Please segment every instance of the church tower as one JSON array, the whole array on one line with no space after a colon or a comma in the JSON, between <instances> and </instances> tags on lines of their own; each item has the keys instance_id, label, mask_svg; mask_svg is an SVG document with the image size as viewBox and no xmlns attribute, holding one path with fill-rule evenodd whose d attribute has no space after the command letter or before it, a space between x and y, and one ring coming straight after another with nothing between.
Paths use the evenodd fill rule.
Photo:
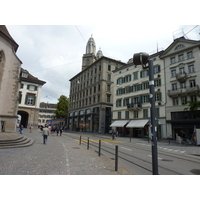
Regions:
<instances>
[{"instance_id":1,"label":"church tower","mask_svg":"<svg viewBox=\"0 0 200 200\"><path fill-rule=\"evenodd\" d=\"M83 55L82 60L82 70L86 69L86 68L94 62L96 61L96 45L93 37L91 36L88 41L86 47L86 54Z\"/></svg>"}]
</instances>

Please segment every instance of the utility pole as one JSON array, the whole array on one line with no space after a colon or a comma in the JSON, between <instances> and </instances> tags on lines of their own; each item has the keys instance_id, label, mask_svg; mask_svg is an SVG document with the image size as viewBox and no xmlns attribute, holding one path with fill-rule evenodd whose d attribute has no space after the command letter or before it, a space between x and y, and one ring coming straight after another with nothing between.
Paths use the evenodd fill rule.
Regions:
<instances>
[{"instance_id":1,"label":"utility pole","mask_svg":"<svg viewBox=\"0 0 200 200\"><path fill-rule=\"evenodd\" d=\"M158 175L158 167L157 150L157 145L156 128L155 123L156 119L155 110L155 99L154 82L154 77L153 62L152 60L148 60L149 70L149 80L150 102L151 106L150 110L151 116L151 127L152 145L152 161L153 175Z\"/></svg>"},{"instance_id":2,"label":"utility pole","mask_svg":"<svg viewBox=\"0 0 200 200\"><path fill-rule=\"evenodd\" d=\"M155 101L154 82L154 76L153 61L151 60L149 60L149 55L146 53L142 52L133 55L133 63L136 65L142 65L143 69L149 69L149 93L151 108L150 107L151 119L151 130L152 148L152 167L153 175L158 175L158 164L157 147L156 128L155 124L156 120L155 111ZM148 66L145 65L148 63Z\"/></svg>"}]
</instances>

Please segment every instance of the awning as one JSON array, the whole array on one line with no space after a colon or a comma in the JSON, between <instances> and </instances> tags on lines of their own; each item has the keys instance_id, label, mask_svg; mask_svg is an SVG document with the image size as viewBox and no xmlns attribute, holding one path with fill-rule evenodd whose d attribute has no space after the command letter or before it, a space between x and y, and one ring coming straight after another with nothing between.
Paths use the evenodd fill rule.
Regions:
<instances>
[{"instance_id":1,"label":"awning","mask_svg":"<svg viewBox=\"0 0 200 200\"><path fill-rule=\"evenodd\" d=\"M134 128L141 128L145 126L149 120L147 119L143 120L131 120L127 126L125 127Z\"/></svg>"},{"instance_id":2,"label":"awning","mask_svg":"<svg viewBox=\"0 0 200 200\"><path fill-rule=\"evenodd\" d=\"M117 120L113 122L110 126L111 127L122 127L130 121L128 120Z\"/></svg>"}]
</instances>

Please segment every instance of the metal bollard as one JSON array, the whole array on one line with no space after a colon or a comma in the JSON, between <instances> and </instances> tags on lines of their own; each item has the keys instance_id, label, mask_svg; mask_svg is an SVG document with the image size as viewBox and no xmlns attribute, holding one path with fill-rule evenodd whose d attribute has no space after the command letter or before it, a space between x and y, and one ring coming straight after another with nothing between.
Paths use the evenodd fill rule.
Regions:
<instances>
[{"instance_id":1,"label":"metal bollard","mask_svg":"<svg viewBox=\"0 0 200 200\"><path fill-rule=\"evenodd\" d=\"M89 136L88 139L87 150L89 150Z\"/></svg>"},{"instance_id":2,"label":"metal bollard","mask_svg":"<svg viewBox=\"0 0 200 200\"><path fill-rule=\"evenodd\" d=\"M116 144L115 149L115 171L118 171L118 146Z\"/></svg>"},{"instance_id":3,"label":"metal bollard","mask_svg":"<svg viewBox=\"0 0 200 200\"><path fill-rule=\"evenodd\" d=\"M101 154L101 140L99 140L99 157Z\"/></svg>"},{"instance_id":4,"label":"metal bollard","mask_svg":"<svg viewBox=\"0 0 200 200\"><path fill-rule=\"evenodd\" d=\"M169 139L169 146L170 144L170 137Z\"/></svg>"},{"instance_id":5,"label":"metal bollard","mask_svg":"<svg viewBox=\"0 0 200 200\"><path fill-rule=\"evenodd\" d=\"M81 145L81 137L80 135L80 140L79 145Z\"/></svg>"}]
</instances>

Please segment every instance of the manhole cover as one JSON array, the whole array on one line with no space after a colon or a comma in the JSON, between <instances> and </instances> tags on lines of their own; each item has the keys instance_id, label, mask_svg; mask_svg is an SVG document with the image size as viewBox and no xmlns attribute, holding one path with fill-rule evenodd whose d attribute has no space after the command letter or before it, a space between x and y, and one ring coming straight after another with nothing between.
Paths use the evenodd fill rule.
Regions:
<instances>
[{"instance_id":1,"label":"manhole cover","mask_svg":"<svg viewBox=\"0 0 200 200\"><path fill-rule=\"evenodd\" d=\"M73 149L81 149L78 147L73 147Z\"/></svg>"},{"instance_id":2,"label":"manhole cover","mask_svg":"<svg viewBox=\"0 0 200 200\"><path fill-rule=\"evenodd\" d=\"M163 159L161 161L173 162L173 160Z\"/></svg>"},{"instance_id":3,"label":"manhole cover","mask_svg":"<svg viewBox=\"0 0 200 200\"><path fill-rule=\"evenodd\" d=\"M192 169L194 170L190 170L190 172L196 175L200 175L200 169Z\"/></svg>"}]
</instances>

